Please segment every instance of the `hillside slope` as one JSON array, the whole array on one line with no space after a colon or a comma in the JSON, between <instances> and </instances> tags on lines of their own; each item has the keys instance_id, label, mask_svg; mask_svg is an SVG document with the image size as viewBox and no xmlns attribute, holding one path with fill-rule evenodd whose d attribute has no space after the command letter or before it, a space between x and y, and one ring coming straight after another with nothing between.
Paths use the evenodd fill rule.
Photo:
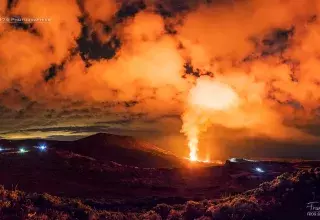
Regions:
<instances>
[{"instance_id":1,"label":"hillside slope","mask_svg":"<svg viewBox=\"0 0 320 220\"><path fill-rule=\"evenodd\" d=\"M88 156L104 162L111 161L125 165L154 168L165 167L178 167L184 164L184 160L151 144L136 139L132 137L101 133L100 133L75 141L58 143L54 145L57 149L66 150L85 156Z\"/></svg>"},{"instance_id":2,"label":"hillside slope","mask_svg":"<svg viewBox=\"0 0 320 220\"><path fill-rule=\"evenodd\" d=\"M185 165L187 161L159 148L152 144L127 136L123 136L103 133L99 133L94 135L73 141L58 141L37 139L13 140L0 139L0 145L2 152L16 152L22 147L28 151L35 151L35 147L41 144L46 144L51 149L59 151L65 151L70 152L94 159L105 163L112 162L118 163L124 165L135 166L143 168L157 168L180 167Z\"/></svg>"}]
</instances>

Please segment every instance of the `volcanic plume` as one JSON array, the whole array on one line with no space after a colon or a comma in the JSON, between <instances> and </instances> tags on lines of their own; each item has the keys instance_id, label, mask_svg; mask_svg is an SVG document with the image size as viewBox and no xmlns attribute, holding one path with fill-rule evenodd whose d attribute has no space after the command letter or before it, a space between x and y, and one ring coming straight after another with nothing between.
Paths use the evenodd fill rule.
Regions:
<instances>
[{"instance_id":1,"label":"volcanic plume","mask_svg":"<svg viewBox=\"0 0 320 220\"><path fill-rule=\"evenodd\" d=\"M216 112L227 111L238 106L239 104L239 99L237 94L231 87L226 84L220 82L211 78L203 77L198 79L196 85L191 89L189 94L187 108L182 118L183 122L182 132L187 136L188 142L188 146L190 151L189 158L191 161L195 161L199 160L198 155L198 151L199 135L207 130L211 123L210 120L218 115L215 115Z\"/></svg>"}]
</instances>

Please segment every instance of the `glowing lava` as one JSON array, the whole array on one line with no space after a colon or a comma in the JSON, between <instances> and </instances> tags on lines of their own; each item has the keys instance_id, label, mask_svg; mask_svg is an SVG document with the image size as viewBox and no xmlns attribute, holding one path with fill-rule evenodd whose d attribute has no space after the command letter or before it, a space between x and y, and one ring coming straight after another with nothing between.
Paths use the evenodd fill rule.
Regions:
<instances>
[{"instance_id":1,"label":"glowing lava","mask_svg":"<svg viewBox=\"0 0 320 220\"><path fill-rule=\"evenodd\" d=\"M183 122L182 131L188 138L189 156L190 161L203 161L199 160L198 155L198 149L199 137L200 133L205 132L211 124L212 117L215 117L213 113L220 111L226 111L238 105L239 99L237 93L229 86L220 82L216 81L211 78L203 77L198 79L196 85L190 90L187 108L185 112L182 117ZM211 161L207 159L206 161Z\"/></svg>"},{"instance_id":2,"label":"glowing lava","mask_svg":"<svg viewBox=\"0 0 320 220\"><path fill-rule=\"evenodd\" d=\"M198 141L197 137L192 138L190 139L188 144L190 152L189 155L189 159L192 161L197 161L198 159L197 150L198 152Z\"/></svg>"}]
</instances>

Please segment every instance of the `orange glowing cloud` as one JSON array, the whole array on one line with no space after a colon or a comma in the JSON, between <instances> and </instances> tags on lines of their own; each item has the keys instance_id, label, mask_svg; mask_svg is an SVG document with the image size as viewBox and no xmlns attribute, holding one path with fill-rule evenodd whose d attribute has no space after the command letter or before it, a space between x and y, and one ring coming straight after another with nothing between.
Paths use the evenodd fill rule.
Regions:
<instances>
[{"instance_id":1,"label":"orange glowing cloud","mask_svg":"<svg viewBox=\"0 0 320 220\"><path fill-rule=\"evenodd\" d=\"M138 12L124 15L125 6L134 2L87 0L80 3L74 0L52 1L48 0L34 1L30 0L18 1L7 11L6 1L0 0L0 16L19 15L23 17L40 18L51 18L50 22L36 22L26 29L14 24L0 23L0 93L8 94L14 88L21 97L15 97L11 93L1 100L0 104L11 110L18 110L26 106L13 103L7 100L27 100L31 103L26 111L31 111L34 105L39 105L39 115L48 115L47 111L58 112L71 100L77 101L81 108L88 110L88 106L104 104L104 111L111 115L130 115L142 114L152 118L159 118L163 115L181 115L186 124L185 117L190 117L197 123L206 125L194 130L196 137L207 130L207 125L219 125L232 129L246 129L250 135L265 135L280 139L312 137L298 130L299 124L308 124L311 120L318 123L317 114L320 97L319 84L320 23L315 15L319 13L320 5L318 1L263 0L205 4L197 1L190 1L187 10L176 12L170 5L170 0L165 2L165 9L170 8L172 14L169 18L159 14L156 6L149 2L145 7L132 7ZM69 119L65 124L78 124L82 121L91 121L89 112L84 118ZM90 57L92 50L103 54L104 50L112 50L113 56ZM190 116L189 103L206 110ZM42 117L31 124L25 123L30 127L41 124ZM192 66L193 70L186 70L186 62ZM103 112L95 120L104 119ZM115 46L111 39L115 39L120 42ZM186 134L191 128L183 129ZM89 33L82 33L83 28ZM54 70L50 72L52 65Z\"/></svg>"},{"instance_id":2,"label":"orange glowing cloud","mask_svg":"<svg viewBox=\"0 0 320 220\"><path fill-rule=\"evenodd\" d=\"M0 0L0 15L3 16L4 16L5 13L7 8L7 0Z\"/></svg>"},{"instance_id":3,"label":"orange glowing cloud","mask_svg":"<svg viewBox=\"0 0 320 220\"><path fill-rule=\"evenodd\" d=\"M90 19L95 22L96 21L109 21L116 12L117 12L118 6L117 2L114 0L110 0L106 1L102 0L85 0L84 3L84 7L86 11L89 15Z\"/></svg>"},{"instance_id":4,"label":"orange glowing cloud","mask_svg":"<svg viewBox=\"0 0 320 220\"><path fill-rule=\"evenodd\" d=\"M25 1L19 1L11 11L5 16L19 15L24 18L41 19L50 19L50 22L36 22L33 24L34 32L12 28L8 26L5 32L0 36L1 50L0 58L2 65L1 83L0 88L6 89L15 84L21 86L21 90L28 96L32 96L36 97L38 93L34 91L42 85L43 71L49 68L51 64L60 63L70 55L70 50L76 46L76 39L80 33L80 24L77 18L80 14L76 1L55 2L42 0L37 2L27 0Z\"/></svg>"}]
</instances>

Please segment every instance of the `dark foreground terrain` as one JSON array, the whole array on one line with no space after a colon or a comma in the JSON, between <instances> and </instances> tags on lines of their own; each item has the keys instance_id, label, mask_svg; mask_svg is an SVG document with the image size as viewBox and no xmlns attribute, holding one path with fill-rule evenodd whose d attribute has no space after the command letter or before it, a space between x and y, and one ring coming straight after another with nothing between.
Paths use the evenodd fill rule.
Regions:
<instances>
[{"instance_id":1,"label":"dark foreground terrain","mask_svg":"<svg viewBox=\"0 0 320 220\"><path fill-rule=\"evenodd\" d=\"M311 217L307 215L319 215L316 209L320 204L314 203L313 211L308 203L320 201L320 163L309 161L284 162L278 161L261 161L231 160L222 165L194 163L176 157L168 152L161 151L156 147L132 138L103 134L99 134L73 142L47 142L47 147L44 151L37 148L41 140L15 141L1 140L0 165L0 189L0 219L125 219L129 220L140 219L146 220L153 219L157 220L164 219L222 219L316 219L320 217ZM23 145L25 152L19 152Z\"/></svg>"},{"instance_id":2,"label":"dark foreground terrain","mask_svg":"<svg viewBox=\"0 0 320 220\"><path fill-rule=\"evenodd\" d=\"M120 200L112 202L86 199L85 200L64 198L48 195L50 194L27 193L15 190L8 190L0 189L0 215L1 219L102 219L133 220L138 219L147 220L152 219L156 220L165 219L185 219L189 220L198 219L204 220L215 219L249 219L304 219L313 218L308 215L318 215L319 211L313 211L310 213L308 202L319 201L320 169L313 169L296 171L292 174L286 173L279 176L271 181L262 183L257 187L251 190L232 196L227 196L223 198L197 201L188 201L184 203L170 204L160 203L147 199L141 202L137 201L131 203L125 200ZM146 202L151 202L150 207L146 207ZM117 206L119 210L115 210Z\"/></svg>"}]
</instances>

